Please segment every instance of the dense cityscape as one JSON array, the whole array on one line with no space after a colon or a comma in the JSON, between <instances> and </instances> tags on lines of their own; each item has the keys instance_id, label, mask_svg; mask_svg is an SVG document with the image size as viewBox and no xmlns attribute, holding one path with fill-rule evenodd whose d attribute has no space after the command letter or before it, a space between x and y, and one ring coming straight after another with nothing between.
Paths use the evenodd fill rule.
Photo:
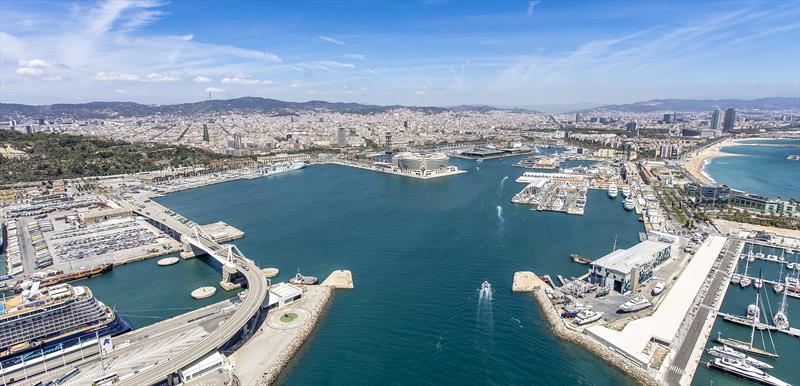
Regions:
<instances>
[{"instance_id":1,"label":"dense cityscape","mask_svg":"<svg viewBox=\"0 0 800 386\"><path fill-rule=\"evenodd\" d=\"M0 377L4 385L444 385L448 384L559 385L798 385L800 327L800 84L797 73L799 6L791 3L568 2L274 3L178 3L103 0L79 3L0 2L0 338Z\"/></svg>"}]
</instances>

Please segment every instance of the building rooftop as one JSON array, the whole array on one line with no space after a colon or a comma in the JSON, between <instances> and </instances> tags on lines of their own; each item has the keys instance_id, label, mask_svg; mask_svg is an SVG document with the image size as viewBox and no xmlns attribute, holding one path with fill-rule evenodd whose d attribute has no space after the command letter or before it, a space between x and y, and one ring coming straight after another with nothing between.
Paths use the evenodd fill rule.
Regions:
<instances>
[{"instance_id":1,"label":"building rooftop","mask_svg":"<svg viewBox=\"0 0 800 386\"><path fill-rule=\"evenodd\" d=\"M666 248L670 248L670 244L662 242L649 240L646 240L627 249L618 249L594 261L592 264L625 274L629 273L635 265L642 265L650 262L656 254Z\"/></svg>"}]
</instances>

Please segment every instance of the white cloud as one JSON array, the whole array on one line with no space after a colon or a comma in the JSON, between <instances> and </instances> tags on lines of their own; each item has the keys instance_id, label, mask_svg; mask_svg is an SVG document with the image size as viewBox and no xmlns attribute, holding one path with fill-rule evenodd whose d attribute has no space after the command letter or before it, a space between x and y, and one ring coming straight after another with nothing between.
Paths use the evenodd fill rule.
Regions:
<instances>
[{"instance_id":1,"label":"white cloud","mask_svg":"<svg viewBox=\"0 0 800 386\"><path fill-rule=\"evenodd\" d=\"M127 92L126 90L122 89L116 89L115 92L121 94L126 94Z\"/></svg>"},{"instance_id":2,"label":"white cloud","mask_svg":"<svg viewBox=\"0 0 800 386\"><path fill-rule=\"evenodd\" d=\"M238 75L233 77L228 77L222 78L221 82L224 84L248 85L261 84L270 84L273 82L270 80L261 80L248 78L250 77L246 75Z\"/></svg>"},{"instance_id":3,"label":"white cloud","mask_svg":"<svg viewBox=\"0 0 800 386\"><path fill-rule=\"evenodd\" d=\"M50 81L60 81L64 79L63 74L52 72L49 69L57 64L40 59L34 59L26 60L20 59L18 62L18 67L15 72L20 75L41 80Z\"/></svg>"},{"instance_id":4,"label":"white cloud","mask_svg":"<svg viewBox=\"0 0 800 386\"><path fill-rule=\"evenodd\" d=\"M311 63L310 66L316 68L331 72L336 70L349 69L355 68L355 65L349 63L345 63L333 61L317 61Z\"/></svg>"},{"instance_id":5,"label":"white cloud","mask_svg":"<svg viewBox=\"0 0 800 386\"><path fill-rule=\"evenodd\" d=\"M540 3L540 0L536 0L534 1L529 1L527 11L527 15L529 16L533 15L534 8Z\"/></svg>"},{"instance_id":6,"label":"white cloud","mask_svg":"<svg viewBox=\"0 0 800 386\"><path fill-rule=\"evenodd\" d=\"M188 34L179 37L180 39L185 41L189 41L193 40L194 36L193 34Z\"/></svg>"},{"instance_id":7,"label":"white cloud","mask_svg":"<svg viewBox=\"0 0 800 386\"><path fill-rule=\"evenodd\" d=\"M32 59L30 60L19 60L18 64L19 64L20 67L39 68L45 68L50 67L53 65L41 59Z\"/></svg>"},{"instance_id":8,"label":"white cloud","mask_svg":"<svg viewBox=\"0 0 800 386\"><path fill-rule=\"evenodd\" d=\"M95 80L100 81L136 81L140 79L139 75L127 73L107 72L99 72L95 74Z\"/></svg>"},{"instance_id":9,"label":"white cloud","mask_svg":"<svg viewBox=\"0 0 800 386\"><path fill-rule=\"evenodd\" d=\"M345 42L337 39L322 35L319 35L319 38L324 41L335 44L340 45L345 45Z\"/></svg>"},{"instance_id":10,"label":"white cloud","mask_svg":"<svg viewBox=\"0 0 800 386\"><path fill-rule=\"evenodd\" d=\"M419 90L421 91L416 91L415 95L424 95L428 94L428 92L423 90Z\"/></svg>"},{"instance_id":11,"label":"white cloud","mask_svg":"<svg viewBox=\"0 0 800 386\"><path fill-rule=\"evenodd\" d=\"M175 75L164 74L158 73L151 73L146 76L143 80L149 82L173 82L183 80Z\"/></svg>"},{"instance_id":12,"label":"white cloud","mask_svg":"<svg viewBox=\"0 0 800 386\"><path fill-rule=\"evenodd\" d=\"M224 92L224 89L213 87L209 87L205 89L206 94L207 93L219 93Z\"/></svg>"},{"instance_id":13,"label":"white cloud","mask_svg":"<svg viewBox=\"0 0 800 386\"><path fill-rule=\"evenodd\" d=\"M353 59L362 60L366 60L366 56L362 54L350 54L346 55L346 56Z\"/></svg>"},{"instance_id":14,"label":"white cloud","mask_svg":"<svg viewBox=\"0 0 800 386\"><path fill-rule=\"evenodd\" d=\"M204 83L211 82L211 79L207 77L203 76L197 76L193 78L194 83L195 82Z\"/></svg>"},{"instance_id":15,"label":"white cloud","mask_svg":"<svg viewBox=\"0 0 800 386\"><path fill-rule=\"evenodd\" d=\"M375 75L379 74L378 71L377 71L373 69L367 68L366 71L371 74Z\"/></svg>"}]
</instances>

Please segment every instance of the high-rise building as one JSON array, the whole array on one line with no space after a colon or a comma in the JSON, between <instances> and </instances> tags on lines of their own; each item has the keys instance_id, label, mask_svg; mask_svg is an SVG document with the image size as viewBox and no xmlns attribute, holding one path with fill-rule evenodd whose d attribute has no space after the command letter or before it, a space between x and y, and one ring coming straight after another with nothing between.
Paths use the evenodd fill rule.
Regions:
<instances>
[{"instance_id":1,"label":"high-rise building","mask_svg":"<svg viewBox=\"0 0 800 386\"><path fill-rule=\"evenodd\" d=\"M338 127L337 140L337 146L341 147L345 147L347 144L347 129L342 127L340 127L339 129Z\"/></svg>"},{"instance_id":2,"label":"high-rise building","mask_svg":"<svg viewBox=\"0 0 800 386\"><path fill-rule=\"evenodd\" d=\"M385 151L388 155L392 153L392 135L391 131L387 131L385 135Z\"/></svg>"},{"instance_id":3,"label":"high-rise building","mask_svg":"<svg viewBox=\"0 0 800 386\"><path fill-rule=\"evenodd\" d=\"M724 115L723 132L731 132L735 126L736 120L736 112L734 108L730 108L726 110Z\"/></svg>"},{"instance_id":4,"label":"high-rise building","mask_svg":"<svg viewBox=\"0 0 800 386\"><path fill-rule=\"evenodd\" d=\"M582 118L581 114L580 112L576 112L575 117L575 121L576 123L581 122Z\"/></svg>"},{"instance_id":5,"label":"high-rise building","mask_svg":"<svg viewBox=\"0 0 800 386\"><path fill-rule=\"evenodd\" d=\"M627 132L626 133L628 137L638 137L639 133L638 122L634 121L631 121L626 124L626 128Z\"/></svg>"},{"instance_id":6,"label":"high-rise building","mask_svg":"<svg viewBox=\"0 0 800 386\"><path fill-rule=\"evenodd\" d=\"M674 123L675 121L675 115L673 114L669 114L669 113L663 115L663 123L667 124Z\"/></svg>"},{"instance_id":7,"label":"high-rise building","mask_svg":"<svg viewBox=\"0 0 800 386\"><path fill-rule=\"evenodd\" d=\"M241 134L239 133L234 133L234 137L232 149L241 149L242 147L242 141Z\"/></svg>"},{"instance_id":8,"label":"high-rise building","mask_svg":"<svg viewBox=\"0 0 800 386\"><path fill-rule=\"evenodd\" d=\"M722 128L722 118L723 120L722 112L719 108L715 108L712 112L710 125L710 129L719 132Z\"/></svg>"},{"instance_id":9,"label":"high-rise building","mask_svg":"<svg viewBox=\"0 0 800 386\"><path fill-rule=\"evenodd\" d=\"M409 127L409 123L406 119L404 122L403 120L403 127L406 129L410 128Z\"/></svg>"},{"instance_id":10,"label":"high-rise building","mask_svg":"<svg viewBox=\"0 0 800 386\"><path fill-rule=\"evenodd\" d=\"M208 129L207 124L203 124L203 140L204 142L208 142L210 141Z\"/></svg>"}]
</instances>

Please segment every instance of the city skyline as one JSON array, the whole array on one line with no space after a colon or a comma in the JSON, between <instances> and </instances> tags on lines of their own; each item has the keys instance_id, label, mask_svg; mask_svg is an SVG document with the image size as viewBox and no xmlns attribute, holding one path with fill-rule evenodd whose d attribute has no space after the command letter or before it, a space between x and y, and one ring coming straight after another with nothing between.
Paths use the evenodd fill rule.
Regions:
<instances>
[{"instance_id":1,"label":"city skyline","mask_svg":"<svg viewBox=\"0 0 800 386\"><path fill-rule=\"evenodd\" d=\"M664 98L728 98L751 99L769 96L798 96L800 43L798 36L800 6L794 3L717 2L696 4L636 3L560 3L544 1L463 4L437 1L409 3L248 3L246 9L213 2L104 1L91 3L3 2L0 9L0 102L33 104L68 103L114 100L164 104L252 96L296 101L323 100L384 105L433 105L483 104L509 106L566 105L621 103Z\"/></svg>"}]
</instances>

